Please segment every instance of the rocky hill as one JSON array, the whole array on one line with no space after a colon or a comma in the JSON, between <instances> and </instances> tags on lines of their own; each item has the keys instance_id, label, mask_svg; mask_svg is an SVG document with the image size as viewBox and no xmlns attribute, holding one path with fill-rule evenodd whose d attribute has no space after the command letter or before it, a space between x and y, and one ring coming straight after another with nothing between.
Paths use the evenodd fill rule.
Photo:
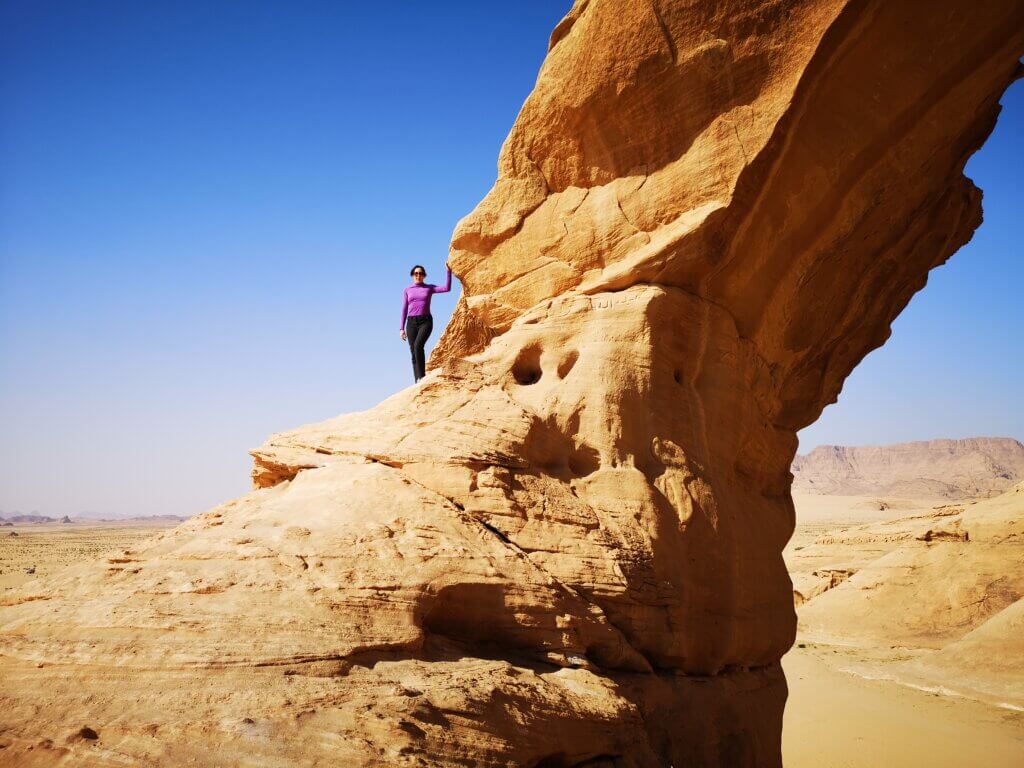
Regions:
<instances>
[{"instance_id":1,"label":"rocky hill","mask_svg":"<svg viewBox=\"0 0 1024 768\"><path fill-rule=\"evenodd\" d=\"M797 455L792 464L794 492L840 495L875 495L884 497L931 498L958 500L990 497L1005 491L1024 479L1024 445L1012 438L979 437L959 440L943 439L910 442L881 446L819 446L806 455Z\"/></svg>"},{"instance_id":2,"label":"rocky hill","mask_svg":"<svg viewBox=\"0 0 1024 768\"><path fill-rule=\"evenodd\" d=\"M7 517L0 516L0 522L24 524L38 524L63 522L61 519L34 513L32 514L14 514Z\"/></svg>"}]
</instances>

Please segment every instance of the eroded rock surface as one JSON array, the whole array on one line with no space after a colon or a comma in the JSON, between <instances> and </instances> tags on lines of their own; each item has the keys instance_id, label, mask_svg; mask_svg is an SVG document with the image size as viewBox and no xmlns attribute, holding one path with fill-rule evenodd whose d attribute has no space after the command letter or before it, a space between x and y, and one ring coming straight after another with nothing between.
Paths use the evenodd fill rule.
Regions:
<instances>
[{"instance_id":1,"label":"eroded rock surface","mask_svg":"<svg viewBox=\"0 0 1024 768\"><path fill-rule=\"evenodd\" d=\"M886 676L923 686L1020 708L1024 707L1024 634L1020 632L1024 618L1024 482L997 497L938 508L896 520L851 527L826 537L792 555L802 640L876 651L898 649L910 658L880 667ZM849 575L833 585L823 584L820 576L843 569Z\"/></svg>"},{"instance_id":2,"label":"eroded rock surface","mask_svg":"<svg viewBox=\"0 0 1024 768\"><path fill-rule=\"evenodd\" d=\"M34 584L3 612L2 716L8 745L0 759L23 762L69 752L79 762L146 760L171 764L256 759L356 765L628 766L778 764L784 685L777 663L794 638L792 589L780 555L794 525L789 472L798 429L814 420L934 268L963 244L980 221L980 194L962 174L965 161L987 136L1024 47L1024 7L1016 2L914 4L898 2L650 2L580 0L552 35L550 53L501 153L496 187L454 231L451 261L465 291L424 381L372 409L274 436L255 452L255 491L101 565L68 572L59 583ZM88 724L98 739L71 738Z\"/></svg>"}]
</instances>

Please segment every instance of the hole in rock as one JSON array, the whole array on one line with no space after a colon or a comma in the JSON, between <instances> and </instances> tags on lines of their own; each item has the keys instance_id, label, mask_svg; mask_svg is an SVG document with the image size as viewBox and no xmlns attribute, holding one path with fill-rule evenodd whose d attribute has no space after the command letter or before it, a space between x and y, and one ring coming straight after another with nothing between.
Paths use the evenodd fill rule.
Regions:
<instances>
[{"instance_id":1,"label":"hole in rock","mask_svg":"<svg viewBox=\"0 0 1024 768\"><path fill-rule=\"evenodd\" d=\"M613 755L601 755L580 760L563 753L558 753L546 757L533 764L535 768L614 768L622 763Z\"/></svg>"},{"instance_id":2,"label":"hole in rock","mask_svg":"<svg viewBox=\"0 0 1024 768\"><path fill-rule=\"evenodd\" d=\"M577 477L582 477L593 473L600 467L600 458L597 450L585 444L581 444L572 451L568 458L568 466L571 473Z\"/></svg>"},{"instance_id":3,"label":"hole in rock","mask_svg":"<svg viewBox=\"0 0 1024 768\"><path fill-rule=\"evenodd\" d=\"M682 373L680 369L675 369L673 373L673 378L677 384L682 384Z\"/></svg>"},{"instance_id":4,"label":"hole in rock","mask_svg":"<svg viewBox=\"0 0 1024 768\"><path fill-rule=\"evenodd\" d=\"M560 362L557 368L557 374L560 379L564 379L572 369L577 361L579 356L578 351L572 350L565 355Z\"/></svg>"},{"instance_id":5,"label":"hole in rock","mask_svg":"<svg viewBox=\"0 0 1024 768\"><path fill-rule=\"evenodd\" d=\"M514 629L514 621L510 627L509 613L506 604L503 584L465 583L446 586L437 594L423 619L422 626L426 632L460 641L471 645L482 644L507 644Z\"/></svg>"},{"instance_id":6,"label":"hole in rock","mask_svg":"<svg viewBox=\"0 0 1024 768\"><path fill-rule=\"evenodd\" d=\"M567 479L571 477L581 477L591 474L600 468L600 455L596 449L583 442L577 443L574 436L579 430L578 415L560 428L554 419L543 420L539 419L534 420L523 444L522 452L532 466L551 476Z\"/></svg>"},{"instance_id":7,"label":"hole in rock","mask_svg":"<svg viewBox=\"0 0 1024 768\"><path fill-rule=\"evenodd\" d=\"M531 385L540 380L542 373L540 362L541 349L539 345L531 345L521 351L512 368L512 376L519 385Z\"/></svg>"}]
</instances>

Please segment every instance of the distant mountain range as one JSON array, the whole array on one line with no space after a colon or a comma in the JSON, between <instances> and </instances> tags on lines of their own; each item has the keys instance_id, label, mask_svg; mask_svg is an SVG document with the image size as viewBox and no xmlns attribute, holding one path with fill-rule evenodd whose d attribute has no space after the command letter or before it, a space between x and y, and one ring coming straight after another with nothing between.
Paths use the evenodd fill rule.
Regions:
<instances>
[{"instance_id":1,"label":"distant mountain range","mask_svg":"<svg viewBox=\"0 0 1024 768\"><path fill-rule=\"evenodd\" d=\"M792 465L794 492L813 493L828 495L872 495L911 498L937 498L955 500L986 498L1002 493L1024 479L1024 445L1012 438L979 437L966 439L941 439L880 446L819 446L806 455L798 455Z\"/></svg>"},{"instance_id":2,"label":"distant mountain range","mask_svg":"<svg viewBox=\"0 0 1024 768\"><path fill-rule=\"evenodd\" d=\"M36 514L16 514L9 517L0 516L0 522L15 523L53 523L62 522L62 519ZM65 518L70 523L70 519Z\"/></svg>"},{"instance_id":3,"label":"distant mountain range","mask_svg":"<svg viewBox=\"0 0 1024 768\"><path fill-rule=\"evenodd\" d=\"M6 517L0 515L0 525L25 524L48 524L52 523L77 524L100 522L183 522L189 518L176 515L160 515L138 516L118 518L89 517L73 518L66 516L59 518L37 514L16 514Z\"/></svg>"}]
</instances>

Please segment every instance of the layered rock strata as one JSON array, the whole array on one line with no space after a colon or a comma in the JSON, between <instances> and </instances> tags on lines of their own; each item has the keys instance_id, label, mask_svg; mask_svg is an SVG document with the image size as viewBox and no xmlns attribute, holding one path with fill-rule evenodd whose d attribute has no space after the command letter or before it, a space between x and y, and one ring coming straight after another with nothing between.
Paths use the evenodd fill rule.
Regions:
<instances>
[{"instance_id":1,"label":"layered rock strata","mask_svg":"<svg viewBox=\"0 0 1024 768\"><path fill-rule=\"evenodd\" d=\"M939 498L958 500L992 497L1010 489L1024 478L1024 445L1012 438L981 437L955 440L944 439L903 443L883 446L819 446L806 455L797 456L792 465L794 492L846 495L872 495L908 498Z\"/></svg>"},{"instance_id":2,"label":"layered rock strata","mask_svg":"<svg viewBox=\"0 0 1024 768\"><path fill-rule=\"evenodd\" d=\"M963 244L980 221L980 194L962 174L965 161L987 136L1024 47L1024 5L937 0L926 14L907 2L637 2L580 0L552 34L548 57L501 153L495 188L454 231L451 262L465 290L425 380L373 409L274 436L256 452L255 490L139 548L32 588L3 610L3 717L8 743L0 761L71 753L77 762L278 760L361 765L625 766L778 764L784 684L777 663L794 638L793 596L780 553L793 528L789 466L796 449L795 431L814 420L858 360L887 337L890 323L934 268Z\"/></svg>"}]
</instances>

